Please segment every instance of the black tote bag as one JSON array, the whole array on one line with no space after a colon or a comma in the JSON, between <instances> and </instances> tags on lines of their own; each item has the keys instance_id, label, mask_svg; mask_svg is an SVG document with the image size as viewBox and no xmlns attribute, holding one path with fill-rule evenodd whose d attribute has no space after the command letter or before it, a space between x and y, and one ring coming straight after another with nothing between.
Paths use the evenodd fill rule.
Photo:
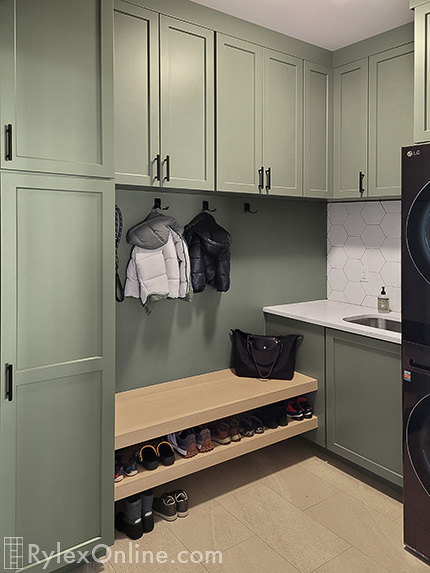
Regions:
<instances>
[{"instance_id":1,"label":"black tote bag","mask_svg":"<svg viewBox=\"0 0 430 573\"><path fill-rule=\"evenodd\" d=\"M304 337L300 335L266 336L253 334L244 332L238 329L231 330L232 338L232 357L233 367L238 376L265 379L278 379L291 380L294 375L297 346L298 341Z\"/></svg>"}]
</instances>

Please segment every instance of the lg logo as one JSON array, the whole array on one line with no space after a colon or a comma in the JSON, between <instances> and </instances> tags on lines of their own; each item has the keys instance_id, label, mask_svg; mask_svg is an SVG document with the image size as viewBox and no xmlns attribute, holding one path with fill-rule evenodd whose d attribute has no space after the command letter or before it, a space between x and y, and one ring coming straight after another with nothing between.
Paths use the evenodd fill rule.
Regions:
<instances>
[{"instance_id":1,"label":"lg logo","mask_svg":"<svg viewBox=\"0 0 430 573\"><path fill-rule=\"evenodd\" d=\"M420 151L419 149L417 150L409 150L406 155L407 155L407 157L417 156L420 155Z\"/></svg>"}]
</instances>

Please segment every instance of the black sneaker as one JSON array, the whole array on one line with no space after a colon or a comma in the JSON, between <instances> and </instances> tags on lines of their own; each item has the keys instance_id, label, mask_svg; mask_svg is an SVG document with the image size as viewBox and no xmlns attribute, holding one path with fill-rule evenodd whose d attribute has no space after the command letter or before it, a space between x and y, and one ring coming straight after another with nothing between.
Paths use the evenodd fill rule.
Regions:
<instances>
[{"instance_id":1,"label":"black sneaker","mask_svg":"<svg viewBox=\"0 0 430 573\"><path fill-rule=\"evenodd\" d=\"M174 497L176 504L177 517L181 518L188 516L188 497L187 493L183 490L177 490L169 494Z\"/></svg>"},{"instance_id":2,"label":"black sneaker","mask_svg":"<svg viewBox=\"0 0 430 573\"><path fill-rule=\"evenodd\" d=\"M168 521L173 521L177 519L176 501L173 495L168 493L164 493L160 498L154 498L152 510L153 514L159 516Z\"/></svg>"},{"instance_id":3,"label":"black sneaker","mask_svg":"<svg viewBox=\"0 0 430 573\"><path fill-rule=\"evenodd\" d=\"M313 415L313 411L312 407L305 396L300 396L297 398L297 402L303 413L304 418L310 419Z\"/></svg>"},{"instance_id":4,"label":"black sneaker","mask_svg":"<svg viewBox=\"0 0 430 573\"><path fill-rule=\"evenodd\" d=\"M304 418L303 412L302 410L295 399L291 399L287 401L286 407L286 411L287 417L293 420L303 420Z\"/></svg>"}]
</instances>

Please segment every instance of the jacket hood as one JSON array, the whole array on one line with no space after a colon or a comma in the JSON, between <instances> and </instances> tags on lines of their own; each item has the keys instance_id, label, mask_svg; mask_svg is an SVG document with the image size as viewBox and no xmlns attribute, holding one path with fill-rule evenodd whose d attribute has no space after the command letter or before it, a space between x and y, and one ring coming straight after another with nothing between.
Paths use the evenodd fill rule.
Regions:
<instances>
[{"instance_id":1,"label":"jacket hood","mask_svg":"<svg viewBox=\"0 0 430 573\"><path fill-rule=\"evenodd\" d=\"M182 236L184 230L174 217L165 215L153 209L147 217L140 223L131 228L127 233L126 238L127 242L132 245L151 250L156 249L166 244L169 237L170 229Z\"/></svg>"},{"instance_id":2,"label":"jacket hood","mask_svg":"<svg viewBox=\"0 0 430 573\"><path fill-rule=\"evenodd\" d=\"M231 245L231 235L223 228L217 224L213 216L206 212L202 212L197 215L189 224L185 226L184 233L186 240L190 239L193 234L198 235L203 249L205 251L212 256L218 256L227 250L229 250Z\"/></svg>"}]
</instances>

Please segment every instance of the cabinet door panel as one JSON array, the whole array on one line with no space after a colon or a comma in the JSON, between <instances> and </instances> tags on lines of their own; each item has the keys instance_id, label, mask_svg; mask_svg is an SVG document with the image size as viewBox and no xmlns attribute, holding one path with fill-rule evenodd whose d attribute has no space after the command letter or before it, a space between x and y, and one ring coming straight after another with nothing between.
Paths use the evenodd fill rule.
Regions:
<instances>
[{"instance_id":1,"label":"cabinet door panel","mask_svg":"<svg viewBox=\"0 0 430 573\"><path fill-rule=\"evenodd\" d=\"M327 448L400 486L402 478L402 423L401 398L401 346L346 333L327 330L326 343L327 441Z\"/></svg>"},{"instance_id":2,"label":"cabinet door panel","mask_svg":"<svg viewBox=\"0 0 430 573\"><path fill-rule=\"evenodd\" d=\"M360 197L359 188L359 175L360 171L367 175L367 131L368 109L368 63L367 58L341 67L334 71L334 107L335 111L334 120L334 197ZM363 187L367 190L367 182L365 178Z\"/></svg>"},{"instance_id":3,"label":"cabinet door panel","mask_svg":"<svg viewBox=\"0 0 430 573\"><path fill-rule=\"evenodd\" d=\"M262 48L249 43L218 34L217 39L217 190L258 193L259 173L262 163Z\"/></svg>"},{"instance_id":4,"label":"cabinet door panel","mask_svg":"<svg viewBox=\"0 0 430 573\"><path fill-rule=\"evenodd\" d=\"M271 185L269 193L276 195L289 195L298 196L302 195L302 130L303 86L303 62L297 58L287 56L276 52L264 50L264 103L263 126L263 164L266 169L270 167L271 171Z\"/></svg>"},{"instance_id":5,"label":"cabinet door panel","mask_svg":"<svg viewBox=\"0 0 430 573\"><path fill-rule=\"evenodd\" d=\"M162 16L160 22L161 122L161 143L163 162L163 186L214 190L214 69L213 32L199 27ZM167 165L166 156L169 156L170 165Z\"/></svg>"},{"instance_id":6,"label":"cabinet door panel","mask_svg":"<svg viewBox=\"0 0 430 573\"><path fill-rule=\"evenodd\" d=\"M148 185L156 184L156 166L155 159L159 149L159 78L158 55L158 16L152 12L117 0L115 4L114 20L115 66L114 96L115 104L115 175L116 183Z\"/></svg>"},{"instance_id":7,"label":"cabinet door panel","mask_svg":"<svg viewBox=\"0 0 430 573\"><path fill-rule=\"evenodd\" d=\"M305 104L304 113L304 195L311 197L329 197L333 194L331 173L332 153L332 109L333 71L329 68L305 61L304 80L304 100Z\"/></svg>"},{"instance_id":8,"label":"cabinet door panel","mask_svg":"<svg viewBox=\"0 0 430 573\"><path fill-rule=\"evenodd\" d=\"M430 141L430 38L430 3L426 1L423 5L415 7L414 47L415 45L414 58L415 71L414 102L414 142L419 143Z\"/></svg>"},{"instance_id":9,"label":"cabinet door panel","mask_svg":"<svg viewBox=\"0 0 430 573\"><path fill-rule=\"evenodd\" d=\"M113 543L113 496L114 314L114 182L96 180L4 173L1 177L1 243L2 247L1 288L0 385L4 390L6 382L6 363L13 367L12 400L8 400L2 391L0 403L0 480L4 487L0 500L0 515L8 515L8 520L0 520L0 535L7 537L24 537L24 556L29 544L42 543L41 550L57 552L56 542L61 543L61 550L76 549L91 551L98 543ZM42 570L35 562L29 569Z\"/></svg>"},{"instance_id":10,"label":"cabinet door panel","mask_svg":"<svg viewBox=\"0 0 430 573\"><path fill-rule=\"evenodd\" d=\"M1 117L2 125L12 124L13 130L12 160L6 160L3 136L1 166L6 169L27 170L112 177L113 145L112 116L112 49L111 30L112 18L111 3L98 0L55 1L49 0L5 0L0 6L1 68Z\"/></svg>"},{"instance_id":11,"label":"cabinet door panel","mask_svg":"<svg viewBox=\"0 0 430 573\"><path fill-rule=\"evenodd\" d=\"M368 196L401 195L401 147L413 144L413 122L414 88L413 79L414 75L413 60L414 54L413 45L409 44L371 57L369 61L369 167Z\"/></svg>"}]
</instances>

